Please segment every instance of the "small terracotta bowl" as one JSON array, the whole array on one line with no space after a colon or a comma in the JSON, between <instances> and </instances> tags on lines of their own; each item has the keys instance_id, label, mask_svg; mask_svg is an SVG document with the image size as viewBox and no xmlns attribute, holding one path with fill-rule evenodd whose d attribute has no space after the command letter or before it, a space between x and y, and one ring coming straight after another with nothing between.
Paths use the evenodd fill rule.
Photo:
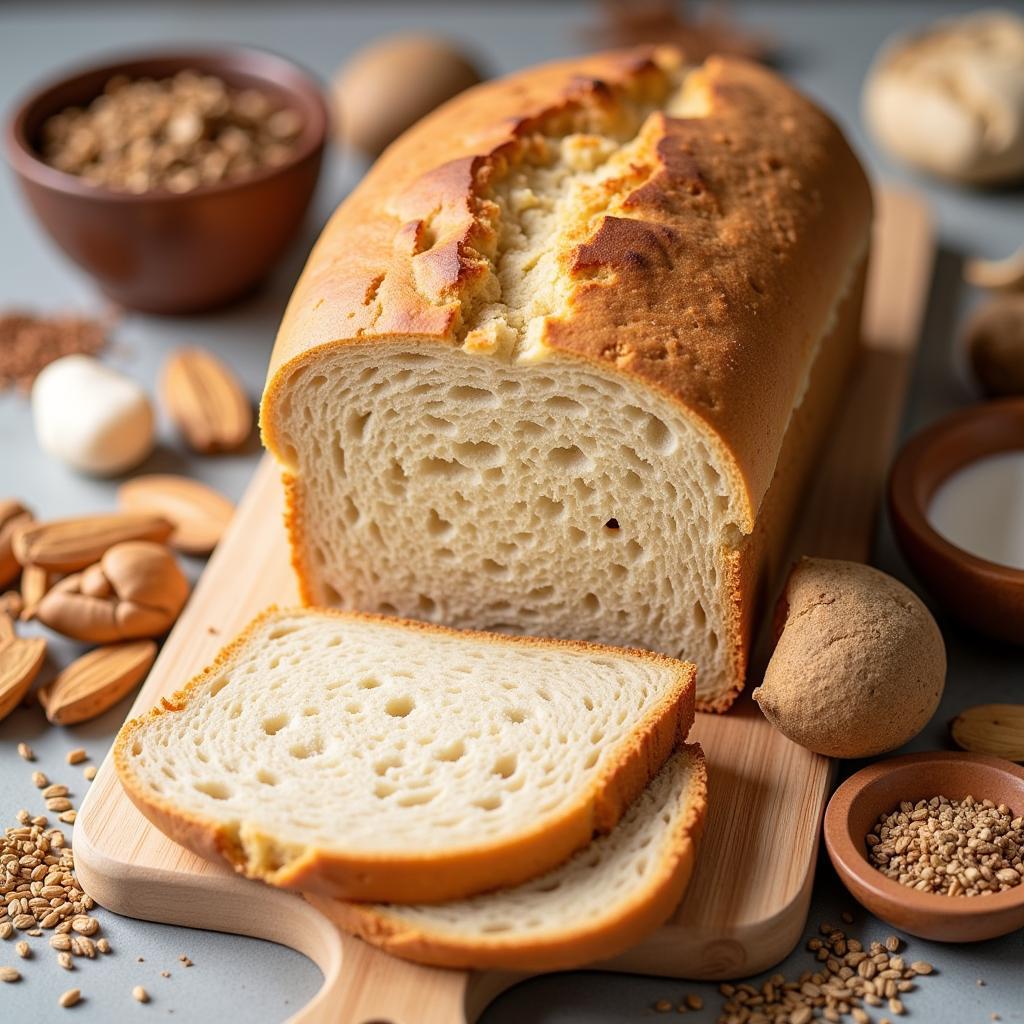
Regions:
<instances>
[{"instance_id":1,"label":"small terracotta bowl","mask_svg":"<svg viewBox=\"0 0 1024 1024\"><path fill-rule=\"evenodd\" d=\"M24 194L46 231L70 258L91 274L105 294L124 306L155 313L184 313L210 308L240 296L266 276L298 230L316 186L327 130L327 110L318 85L295 65L276 55L256 50L233 48L221 50L155 53L90 67L45 85L26 97L9 117L6 132L7 155ZM240 181L203 186L182 195L164 191L136 194L117 192L98 187L43 163L36 147L45 119L71 105L84 105L97 96L112 76L165 78L187 68L216 75L232 86L256 88L301 114L304 127L289 161Z\"/></svg>"},{"instance_id":2,"label":"small terracotta bowl","mask_svg":"<svg viewBox=\"0 0 1024 1024\"><path fill-rule=\"evenodd\" d=\"M846 780L833 795L825 813L824 836L829 856L842 881L861 905L897 929L930 940L946 942L970 942L994 938L1024 927L1024 885L986 897L956 897L916 891L888 878L868 862L865 838L882 814L888 814L904 800L913 802L939 795L958 800L968 796L1005 804L1016 814L1024 814L1024 768L991 756L949 752L931 752L901 756L873 763Z\"/></svg>"},{"instance_id":3,"label":"small terracotta bowl","mask_svg":"<svg viewBox=\"0 0 1024 1024\"><path fill-rule=\"evenodd\" d=\"M895 535L910 564L935 595L960 619L980 631L1014 643L1024 643L1024 571L979 558L954 545L931 526L928 517L929 506L938 487L955 472L981 457L1024 448L1024 398L1008 398L979 404L948 416L913 437L903 448L892 469L889 485L889 503Z\"/></svg>"}]
</instances>

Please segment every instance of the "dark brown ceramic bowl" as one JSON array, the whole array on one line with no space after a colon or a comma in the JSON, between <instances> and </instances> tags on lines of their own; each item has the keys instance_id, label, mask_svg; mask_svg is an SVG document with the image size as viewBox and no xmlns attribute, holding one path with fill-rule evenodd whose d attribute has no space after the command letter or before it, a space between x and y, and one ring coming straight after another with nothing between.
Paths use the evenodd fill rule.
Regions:
<instances>
[{"instance_id":1,"label":"dark brown ceramic bowl","mask_svg":"<svg viewBox=\"0 0 1024 1024\"><path fill-rule=\"evenodd\" d=\"M1009 398L982 403L952 414L916 435L904 446L893 467L889 484L889 503L895 534L904 553L917 574L944 604L963 621L985 633L1017 644L1024 643L1024 571L982 559L954 545L931 526L927 512L936 490L953 473L981 457L1024 448L1024 398Z\"/></svg>"},{"instance_id":2,"label":"dark brown ceramic bowl","mask_svg":"<svg viewBox=\"0 0 1024 1024\"><path fill-rule=\"evenodd\" d=\"M6 127L6 152L26 198L45 229L69 257L91 274L105 294L122 305L149 312L180 313L210 308L240 296L266 276L298 230L313 193L319 173L327 128L327 112L319 87L307 74L285 59L266 52L240 48L162 52L97 65L46 84L24 99L11 114ZM232 86L257 88L301 114L305 126L289 162L241 181L203 186L189 193L152 192L136 195L99 188L43 163L36 148L43 121L68 106L88 104L113 75L167 77L187 67L216 75Z\"/></svg>"},{"instance_id":3,"label":"dark brown ceramic bowl","mask_svg":"<svg viewBox=\"0 0 1024 1024\"><path fill-rule=\"evenodd\" d=\"M859 903L895 928L926 939L947 942L973 942L997 937L1024 927L1024 885L988 897L954 897L916 891L886 877L867 861L865 837L882 814L892 811L902 800L915 801L939 795L955 800L970 796L1008 805L1015 814L1024 813L1024 768L998 758L967 753L937 752L901 756L876 762L853 775L838 788L825 811L824 836L829 856L842 881Z\"/></svg>"}]
</instances>

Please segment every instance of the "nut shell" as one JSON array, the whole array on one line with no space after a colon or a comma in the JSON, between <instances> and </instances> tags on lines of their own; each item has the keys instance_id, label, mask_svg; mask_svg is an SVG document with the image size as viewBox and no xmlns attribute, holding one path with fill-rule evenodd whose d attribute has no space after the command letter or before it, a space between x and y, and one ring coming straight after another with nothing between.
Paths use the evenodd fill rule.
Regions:
<instances>
[{"instance_id":1,"label":"nut shell","mask_svg":"<svg viewBox=\"0 0 1024 1024\"><path fill-rule=\"evenodd\" d=\"M161 544L140 541L115 544L103 556L100 562L79 573L65 577L46 594L36 609L36 617L47 626L69 637L90 643L105 644L137 638L158 636L166 632L176 619L188 596L189 584L171 552Z\"/></svg>"},{"instance_id":2,"label":"nut shell","mask_svg":"<svg viewBox=\"0 0 1024 1024\"><path fill-rule=\"evenodd\" d=\"M805 558L792 570L781 601L783 627L762 683L752 694L768 720L794 742L829 757L865 758L898 748L917 734L934 714L943 692L946 666L945 648L938 626L920 599L900 582L869 566L850 562Z\"/></svg>"}]
</instances>

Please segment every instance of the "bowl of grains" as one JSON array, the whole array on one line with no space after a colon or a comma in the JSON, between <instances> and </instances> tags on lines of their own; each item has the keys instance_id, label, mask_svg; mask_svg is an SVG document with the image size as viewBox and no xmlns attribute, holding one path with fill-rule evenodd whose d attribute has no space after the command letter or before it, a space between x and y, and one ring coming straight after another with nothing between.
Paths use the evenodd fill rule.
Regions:
<instances>
[{"instance_id":1,"label":"bowl of grains","mask_svg":"<svg viewBox=\"0 0 1024 1024\"><path fill-rule=\"evenodd\" d=\"M327 130L327 111L319 86L295 64L268 52L236 48L212 51L156 53L87 68L42 86L22 101L8 118L6 152L25 196L44 228L65 253L94 277L104 293L121 305L150 312L181 313L211 308L243 295L267 275L298 231L317 183Z\"/></svg>"},{"instance_id":2,"label":"bowl of grains","mask_svg":"<svg viewBox=\"0 0 1024 1024\"><path fill-rule=\"evenodd\" d=\"M934 941L966 942L990 939L1024 927L1024 768L999 758L969 753L932 752L906 755L875 762L847 779L835 792L825 813L824 834L828 853L839 876L854 897L877 917L909 933Z\"/></svg>"}]
</instances>

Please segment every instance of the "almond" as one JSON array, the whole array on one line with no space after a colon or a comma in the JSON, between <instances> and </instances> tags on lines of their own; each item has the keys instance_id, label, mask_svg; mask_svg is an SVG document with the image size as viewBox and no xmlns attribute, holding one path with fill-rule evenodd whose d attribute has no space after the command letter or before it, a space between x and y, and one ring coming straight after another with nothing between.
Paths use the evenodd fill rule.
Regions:
<instances>
[{"instance_id":1,"label":"almond","mask_svg":"<svg viewBox=\"0 0 1024 1024\"><path fill-rule=\"evenodd\" d=\"M22 571L20 596L22 605L19 616L22 621L27 621L33 618L38 605L57 579L56 575L37 565L27 564Z\"/></svg>"},{"instance_id":2,"label":"almond","mask_svg":"<svg viewBox=\"0 0 1024 1024\"><path fill-rule=\"evenodd\" d=\"M218 543L234 512L232 504L223 496L203 483L184 477L172 475L152 474L129 480L118 489L118 500L121 507L128 511L147 511L162 515L174 525L174 531L169 540L170 545L183 552L200 555L208 554Z\"/></svg>"},{"instance_id":3,"label":"almond","mask_svg":"<svg viewBox=\"0 0 1024 1024\"><path fill-rule=\"evenodd\" d=\"M1018 762L1024 762L1024 704L985 704L971 707L960 713L949 725L953 741L964 750L991 755Z\"/></svg>"},{"instance_id":4,"label":"almond","mask_svg":"<svg viewBox=\"0 0 1024 1024\"><path fill-rule=\"evenodd\" d=\"M50 722L54 724L67 725L89 720L108 710L134 688L146 675L156 656L157 646L152 640L141 640L101 647L89 652L68 665L51 684L40 692L40 701Z\"/></svg>"},{"instance_id":5,"label":"almond","mask_svg":"<svg viewBox=\"0 0 1024 1024\"><path fill-rule=\"evenodd\" d=\"M162 516L141 512L124 512L86 516L38 523L18 529L13 537L13 551L23 567L31 564L54 572L74 572L97 562L109 547L122 542L136 540L165 541L172 532L172 524Z\"/></svg>"},{"instance_id":6,"label":"almond","mask_svg":"<svg viewBox=\"0 0 1024 1024\"><path fill-rule=\"evenodd\" d=\"M19 638L15 636L10 619L4 615L0 624L0 720L6 717L21 702L41 668L46 654L46 641L41 638Z\"/></svg>"},{"instance_id":7,"label":"almond","mask_svg":"<svg viewBox=\"0 0 1024 1024\"><path fill-rule=\"evenodd\" d=\"M236 376L223 362L207 351L197 348L180 348L171 354L164 366L160 383L161 397L168 413L193 449L202 453L234 450L242 445L251 434L253 418L252 406Z\"/></svg>"},{"instance_id":8,"label":"almond","mask_svg":"<svg viewBox=\"0 0 1024 1024\"><path fill-rule=\"evenodd\" d=\"M12 540L17 529L32 523L32 514L15 499L0 500L0 588L5 587L16 579L21 570L21 565L12 550Z\"/></svg>"}]
</instances>

